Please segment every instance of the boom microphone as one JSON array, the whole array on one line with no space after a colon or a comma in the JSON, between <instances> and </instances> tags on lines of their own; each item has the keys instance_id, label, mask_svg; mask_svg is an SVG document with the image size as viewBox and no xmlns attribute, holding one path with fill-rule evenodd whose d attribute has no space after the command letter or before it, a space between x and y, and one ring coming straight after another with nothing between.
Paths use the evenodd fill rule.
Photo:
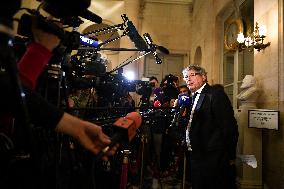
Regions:
<instances>
[{"instance_id":1,"label":"boom microphone","mask_svg":"<svg viewBox=\"0 0 284 189\"><path fill-rule=\"evenodd\" d=\"M147 45L143 38L140 35L137 30L132 21L131 22L125 14L123 14L122 17L125 22L126 22L127 26L127 34L130 39L134 44L137 49L143 51L147 49L148 49Z\"/></svg>"},{"instance_id":2,"label":"boom microphone","mask_svg":"<svg viewBox=\"0 0 284 189\"><path fill-rule=\"evenodd\" d=\"M80 16L88 20L99 24L102 23L102 18L94 13L90 11L87 9L86 9L80 13L79 16Z\"/></svg>"},{"instance_id":3,"label":"boom microphone","mask_svg":"<svg viewBox=\"0 0 284 189\"><path fill-rule=\"evenodd\" d=\"M153 42L152 38L151 38L149 33L144 33L143 35L146 42L149 46L150 48L151 53L152 53L156 60L156 64L161 64L162 62L162 61L158 56L156 51L157 47L157 46L153 44Z\"/></svg>"},{"instance_id":4,"label":"boom microphone","mask_svg":"<svg viewBox=\"0 0 284 189\"><path fill-rule=\"evenodd\" d=\"M157 47L157 51L158 49L161 53L169 55L170 53L170 51L166 48L162 46L157 46L156 49Z\"/></svg>"},{"instance_id":5,"label":"boom microphone","mask_svg":"<svg viewBox=\"0 0 284 189\"><path fill-rule=\"evenodd\" d=\"M143 39L139 34L137 30L132 22L133 21L129 21L127 22L128 30L129 30L128 35L132 42L133 41L135 45L135 46L137 49L142 51L146 49L147 49L147 45Z\"/></svg>"},{"instance_id":6,"label":"boom microphone","mask_svg":"<svg viewBox=\"0 0 284 189\"><path fill-rule=\"evenodd\" d=\"M113 122L114 133L115 133L111 138L111 143L98 154L97 155L97 159L101 159L104 154L116 144L127 143L131 141L135 136L136 134L136 130L141 126L142 120L141 116L139 113L135 112L130 112L132 113L129 113L124 117L119 118L114 124Z\"/></svg>"}]
</instances>

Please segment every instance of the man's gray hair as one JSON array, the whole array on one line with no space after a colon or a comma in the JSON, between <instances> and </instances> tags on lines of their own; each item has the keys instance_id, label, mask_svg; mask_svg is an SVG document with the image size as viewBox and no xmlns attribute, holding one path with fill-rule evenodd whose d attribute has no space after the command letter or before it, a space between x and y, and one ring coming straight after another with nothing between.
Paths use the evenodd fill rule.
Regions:
<instances>
[{"instance_id":1,"label":"man's gray hair","mask_svg":"<svg viewBox=\"0 0 284 189\"><path fill-rule=\"evenodd\" d=\"M207 73L204 68L201 67L197 65L189 65L189 66L185 68L182 72L184 76L188 74L186 73L191 70L194 70L195 72L200 74L201 75L207 76Z\"/></svg>"}]
</instances>

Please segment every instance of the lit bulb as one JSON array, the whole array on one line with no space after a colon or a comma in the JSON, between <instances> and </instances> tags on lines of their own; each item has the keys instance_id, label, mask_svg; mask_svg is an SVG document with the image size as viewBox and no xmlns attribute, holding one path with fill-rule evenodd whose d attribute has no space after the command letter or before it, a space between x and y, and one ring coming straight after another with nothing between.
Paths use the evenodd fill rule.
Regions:
<instances>
[{"instance_id":1,"label":"lit bulb","mask_svg":"<svg viewBox=\"0 0 284 189\"><path fill-rule=\"evenodd\" d=\"M252 44L252 40L251 37L246 37L244 43L245 41L245 45L248 47Z\"/></svg>"},{"instance_id":2,"label":"lit bulb","mask_svg":"<svg viewBox=\"0 0 284 189\"><path fill-rule=\"evenodd\" d=\"M261 25L259 28L259 35L262 36L266 36L267 32L266 26L265 25Z\"/></svg>"},{"instance_id":3,"label":"lit bulb","mask_svg":"<svg viewBox=\"0 0 284 189\"><path fill-rule=\"evenodd\" d=\"M245 39L243 33L241 33L243 32L239 33L237 37L237 41L240 43L244 43Z\"/></svg>"}]
</instances>

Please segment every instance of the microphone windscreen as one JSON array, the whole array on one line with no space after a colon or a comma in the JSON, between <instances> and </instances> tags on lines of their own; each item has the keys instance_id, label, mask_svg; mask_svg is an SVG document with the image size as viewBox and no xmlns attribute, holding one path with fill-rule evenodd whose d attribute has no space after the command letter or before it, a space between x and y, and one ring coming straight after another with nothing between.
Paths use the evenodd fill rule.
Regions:
<instances>
[{"instance_id":1,"label":"microphone windscreen","mask_svg":"<svg viewBox=\"0 0 284 189\"><path fill-rule=\"evenodd\" d=\"M153 106L157 108L161 107L161 102L158 100L156 100L153 105Z\"/></svg>"},{"instance_id":2,"label":"microphone windscreen","mask_svg":"<svg viewBox=\"0 0 284 189\"><path fill-rule=\"evenodd\" d=\"M125 117L129 119L134 121L135 125L136 130L137 129L141 126L142 122L142 118L140 114L136 112L131 112L129 113L125 116Z\"/></svg>"},{"instance_id":3,"label":"microphone windscreen","mask_svg":"<svg viewBox=\"0 0 284 189\"><path fill-rule=\"evenodd\" d=\"M131 40L135 45L136 48L142 51L143 50L148 49L147 45L145 41L143 39L139 34L137 30L132 21L128 21L127 23L128 31L129 29L128 35Z\"/></svg>"},{"instance_id":4,"label":"microphone windscreen","mask_svg":"<svg viewBox=\"0 0 284 189\"><path fill-rule=\"evenodd\" d=\"M178 105L181 106L190 106L191 102L191 99L188 94L181 94L180 96L179 94L178 101Z\"/></svg>"}]
</instances>

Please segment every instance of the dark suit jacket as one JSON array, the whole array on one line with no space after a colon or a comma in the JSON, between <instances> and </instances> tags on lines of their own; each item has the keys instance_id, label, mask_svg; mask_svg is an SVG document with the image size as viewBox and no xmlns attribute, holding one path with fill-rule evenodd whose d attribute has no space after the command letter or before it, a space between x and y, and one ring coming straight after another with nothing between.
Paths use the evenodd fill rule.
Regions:
<instances>
[{"instance_id":1,"label":"dark suit jacket","mask_svg":"<svg viewBox=\"0 0 284 189\"><path fill-rule=\"evenodd\" d=\"M207 84L206 84L201 93L194 113L190 131L190 136L192 148L192 158L197 159L209 153L216 151L224 153L224 154L228 160L232 160L236 158L236 148L238 137L238 129L237 124L231 104L230 100L223 90L218 89L214 88Z\"/></svg>"}]
</instances>

